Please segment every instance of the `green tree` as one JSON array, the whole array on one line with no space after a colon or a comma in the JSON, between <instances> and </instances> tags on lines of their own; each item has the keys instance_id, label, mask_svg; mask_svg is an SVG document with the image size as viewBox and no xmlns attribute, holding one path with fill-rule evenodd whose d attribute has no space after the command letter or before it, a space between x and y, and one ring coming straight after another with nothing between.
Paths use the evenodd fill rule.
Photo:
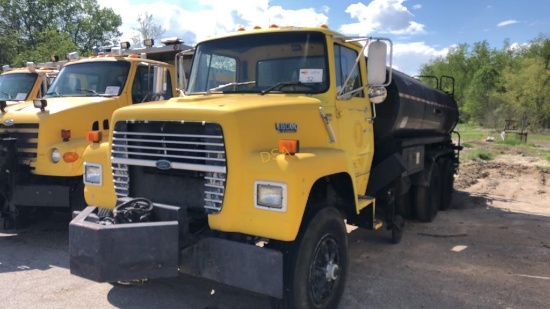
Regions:
<instances>
[{"instance_id":1,"label":"green tree","mask_svg":"<svg viewBox=\"0 0 550 309\"><path fill-rule=\"evenodd\" d=\"M39 61L46 61L54 51L40 51L47 47L64 50L73 42L73 49L78 51L82 54L91 54L93 46L120 36L118 29L122 22L120 16L114 13L111 9L101 8L96 0L20 0L16 1L0 0L0 42L3 46L8 46L8 50L0 53L0 61L9 62L15 65L21 65L21 59L28 57L45 57ZM56 45L49 44L55 40Z\"/></svg>"}]
</instances>

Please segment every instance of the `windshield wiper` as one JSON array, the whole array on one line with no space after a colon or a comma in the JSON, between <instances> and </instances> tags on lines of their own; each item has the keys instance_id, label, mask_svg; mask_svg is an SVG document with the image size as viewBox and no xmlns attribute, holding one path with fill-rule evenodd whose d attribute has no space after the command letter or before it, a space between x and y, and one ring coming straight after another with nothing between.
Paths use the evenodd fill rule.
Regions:
<instances>
[{"instance_id":1,"label":"windshield wiper","mask_svg":"<svg viewBox=\"0 0 550 309\"><path fill-rule=\"evenodd\" d=\"M51 95L53 97L62 97L64 96L56 91L53 92L47 93L46 92L46 96Z\"/></svg>"},{"instance_id":2,"label":"windshield wiper","mask_svg":"<svg viewBox=\"0 0 550 309\"><path fill-rule=\"evenodd\" d=\"M12 99L10 94L6 92L2 91L0 91L0 93L4 94L8 96L8 100L11 100Z\"/></svg>"},{"instance_id":3,"label":"windshield wiper","mask_svg":"<svg viewBox=\"0 0 550 309\"><path fill-rule=\"evenodd\" d=\"M286 82L279 82L266 89L261 91L261 95L264 95L269 92L277 88L279 88L283 86L298 85L303 84L299 81L288 81Z\"/></svg>"},{"instance_id":4,"label":"windshield wiper","mask_svg":"<svg viewBox=\"0 0 550 309\"><path fill-rule=\"evenodd\" d=\"M206 90L206 94L210 94L211 92L218 91L224 88L232 86L238 86L242 85L251 84L255 83L257 81L248 81L246 82L233 82L222 85L212 88L207 91Z\"/></svg>"},{"instance_id":5,"label":"windshield wiper","mask_svg":"<svg viewBox=\"0 0 550 309\"><path fill-rule=\"evenodd\" d=\"M82 91L96 95L98 94L95 90L87 88L78 88L75 90L80 91Z\"/></svg>"}]
</instances>

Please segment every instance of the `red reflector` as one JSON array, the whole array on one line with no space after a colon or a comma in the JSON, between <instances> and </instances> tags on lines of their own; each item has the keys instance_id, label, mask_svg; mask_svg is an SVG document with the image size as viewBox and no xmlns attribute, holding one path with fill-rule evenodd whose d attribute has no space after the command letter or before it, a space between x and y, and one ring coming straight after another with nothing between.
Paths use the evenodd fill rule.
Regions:
<instances>
[{"instance_id":1,"label":"red reflector","mask_svg":"<svg viewBox=\"0 0 550 309\"><path fill-rule=\"evenodd\" d=\"M61 132L61 136L64 141L68 141L71 137L71 131L67 129L62 129Z\"/></svg>"}]
</instances>

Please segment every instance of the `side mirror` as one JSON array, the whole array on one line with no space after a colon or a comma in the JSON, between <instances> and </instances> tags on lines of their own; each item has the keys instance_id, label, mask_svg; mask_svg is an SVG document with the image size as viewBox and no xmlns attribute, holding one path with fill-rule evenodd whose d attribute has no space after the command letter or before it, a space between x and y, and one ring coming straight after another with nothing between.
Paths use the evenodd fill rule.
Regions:
<instances>
[{"instance_id":1,"label":"side mirror","mask_svg":"<svg viewBox=\"0 0 550 309\"><path fill-rule=\"evenodd\" d=\"M374 86L369 88L368 96L371 102L375 104L377 104L381 103L386 99L387 95L387 91L385 87L381 86Z\"/></svg>"},{"instance_id":2,"label":"side mirror","mask_svg":"<svg viewBox=\"0 0 550 309\"><path fill-rule=\"evenodd\" d=\"M386 68L387 46L385 42L378 40L371 42L368 46L368 61L367 65L368 75L368 84L372 86L379 86L383 85L386 81Z\"/></svg>"}]
</instances>

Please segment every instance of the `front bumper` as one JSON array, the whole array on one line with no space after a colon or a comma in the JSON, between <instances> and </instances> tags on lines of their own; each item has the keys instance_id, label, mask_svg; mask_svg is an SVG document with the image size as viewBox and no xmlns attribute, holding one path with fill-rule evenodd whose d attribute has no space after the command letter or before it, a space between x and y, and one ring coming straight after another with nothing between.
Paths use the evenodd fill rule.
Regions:
<instances>
[{"instance_id":1,"label":"front bumper","mask_svg":"<svg viewBox=\"0 0 550 309\"><path fill-rule=\"evenodd\" d=\"M281 298L283 293L283 255L280 251L213 237L202 237L181 249L180 244L189 243L184 226L185 219L182 208L154 204L151 222L106 225L100 224L99 218L95 213L96 207L90 206L75 216L69 225L70 267L71 274L99 282L111 282L174 277L181 273L205 278L258 293Z\"/></svg>"}]
</instances>

